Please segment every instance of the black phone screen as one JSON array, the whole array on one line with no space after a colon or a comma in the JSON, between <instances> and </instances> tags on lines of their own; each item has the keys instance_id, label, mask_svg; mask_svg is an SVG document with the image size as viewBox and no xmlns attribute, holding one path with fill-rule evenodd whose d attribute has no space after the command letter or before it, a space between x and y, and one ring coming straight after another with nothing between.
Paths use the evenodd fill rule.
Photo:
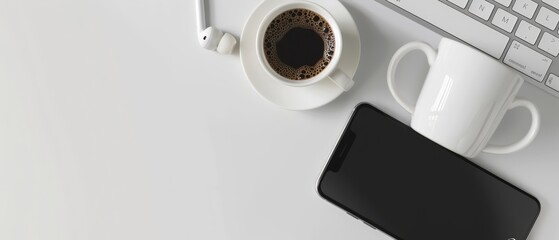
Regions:
<instances>
[{"instance_id":1,"label":"black phone screen","mask_svg":"<svg viewBox=\"0 0 559 240\"><path fill-rule=\"evenodd\" d=\"M325 199L364 221L397 239L414 240L515 240L526 239L540 211L540 205L537 199L461 156L446 149L417 133L409 127L368 104L362 104L357 106L318 182L318 192Z\"/></svg>"}]
</instances>

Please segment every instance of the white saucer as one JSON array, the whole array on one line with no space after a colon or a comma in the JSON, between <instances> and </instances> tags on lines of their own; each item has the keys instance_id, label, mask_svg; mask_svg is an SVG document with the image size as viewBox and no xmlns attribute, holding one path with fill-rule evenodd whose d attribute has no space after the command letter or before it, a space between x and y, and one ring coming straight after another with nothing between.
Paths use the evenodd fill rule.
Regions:
<instances>
[{"instance_id":1,"label":"white saucer","mask_svg":"<svg viewBox=\"0 0 559 240\"><path fill-rule=\"evenodd\" d=\"M246 23L240 41L240 53L241 61L246 75L254 89L264 98L273 103L281 107L292 110L304 110L316 108L324 105L330 102L339 96L344 91L329 80L323 80L315 84L305 87L293 87L285 85L271 78L260 65L257 55L256 48L256 36L257 30L266 13L267 13L277 6L288 1L282 0L264 0L253 12ZM337 0L321 0L319 4L331 13L338 23L342 32L343 40L343 55L340 59L339 65L340 69L350 77L353 78L359 63L360 55L360 39L356 24L347 9Z\"/></svg>"}]
</instances>

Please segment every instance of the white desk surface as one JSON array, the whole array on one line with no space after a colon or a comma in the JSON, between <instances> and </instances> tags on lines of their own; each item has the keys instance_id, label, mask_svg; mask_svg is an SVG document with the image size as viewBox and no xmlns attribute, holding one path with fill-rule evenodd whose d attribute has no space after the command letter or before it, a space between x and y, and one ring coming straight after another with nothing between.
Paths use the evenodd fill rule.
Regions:
<instances>
[{"instance_id":1,"label":"white desk surface","mask_svg":"<svg viewBox=\"0 0 559 240\"><path fill-rule=\"evenodd\" d=\"M223 56L200 48L196 39L194 1L186 0L49 0L0 0L0 239L231 239L391 239L355 220L323 200L315 192L316 180L352 109L358 102L367 101L408 124L411 117L390 97L385 81L385 73L390 56L400 45L413 40L423 40L435 46L441 37L371 0L343 0L354 18L361 33L362 57L355 77L356 87L323 107L308 111L290 111L279 108L260 97L245 78L238 54ZM481 154L473 161L536 196L542 204L542 211L529 239L556 239L559 234L559 101L526 83L518 94L539 104L543 123L540 134L528 148L516 153L502 156ZM239 36L248 17L261 0L228 1L211 0L208 7L211 24ZM522 135L528 126L529 117L521 109L508 113L493 142L504 142ZM402 67L412 69L401 76L419 79L426 73L426 67L420 54L411 56ZM403 93L413 102L421 83L410 81Z\"/></svg>"}]
</instances>

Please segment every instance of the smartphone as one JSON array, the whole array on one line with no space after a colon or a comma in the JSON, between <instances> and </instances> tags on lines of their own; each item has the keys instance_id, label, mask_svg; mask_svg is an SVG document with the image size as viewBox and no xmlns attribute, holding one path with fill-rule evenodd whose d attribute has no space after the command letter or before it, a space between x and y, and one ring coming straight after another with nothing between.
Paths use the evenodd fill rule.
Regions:
<instances>
[{"instance_id":1,"label":"smartphone","mask_svg":"<svg viewBox=\"0 0 559 240\"><path fill-rule=\"evenodd\" d=\"M539 201L534 197L465 158L439 145L418 133L411 128L370 105L363 103L355 108L318 181L317 188L319 195L324 199L374 228L380 230L396 239L409 240L518 240L526 239L540 211Z\"/></svg>"}]
</instances>

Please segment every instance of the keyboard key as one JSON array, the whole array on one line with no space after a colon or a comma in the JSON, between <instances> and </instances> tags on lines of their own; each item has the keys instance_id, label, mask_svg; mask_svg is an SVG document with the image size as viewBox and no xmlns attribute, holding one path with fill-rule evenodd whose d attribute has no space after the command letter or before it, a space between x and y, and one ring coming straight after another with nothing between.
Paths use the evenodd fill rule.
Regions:
<instances>
[{"instance_id":1,"label":"keyboard key","mask_svg":"<svg viewBox=\"0 0 559 240\"><path fill-rule=\"evenodd\" d=\"M538 36L541 31L541 29L530 24L525 21L522 20L519 25L516 31L515 35L521 39L533 45L536 41Z\"/></svg>"},{"instance_id":2,"label":"keyboard key","mask_svg":"<svg viewBox=\"0 0 559 240\"><path fill-rule=\"evenodd\" d=\"M532 18L535 11L538 5L538 4L530 0L516 0L515 5L514 3L513 9L516 13L517 12L530 19Z\"/></svg>"},{"instance_id":3,"label":"keyboard key","mask_svg":"<svg viewBox=\"0 0 559 240\"><path fill-rule=\"evenodd\" d=\"M555 91L559 91L559 77L553 74L550 74L546 82L546 85L551 88L555 90Z\"/></svg>"},{"instance_id":4,"label":"keyboard key","mask_svg":"<svg viewBox=\"0 0 559 240\"><path fill-rule=\"evenodd\" d=\"M516 41L513 41L504 59L504 63L531 77L540 82L542 82L544 77L550 66L552 62L552 60L539 53L520 43Z\"/></svg>"},{"instance_id":5,"label":"keyboard key","mask_svg":"<svg viewBox=\"0 0 559 240\"><path fill-rule=\"evenodd\" d=\"M489 18L493 10L494 6L494 5L484 0L473 0L468 11L479 17L487 21Z\"/></svg>"},{"instance_id":6,"label":"keyboard key","mask_svg":"<svg viewBox=\"0 0 559 240\"><path fill-rule=\"evenodd\" d=\"M513 29L517 21L518 17L515 16L499 8L496 12L494 17L492 21L492 24L510 33Z\"/></svg>"},{"instance_id":7,"label":"keyboard key","mask_svg":"<svg viewBox=\"0 0 559 240\"><path fill-rule=\"evenodd\" d=\"M487 53L495 58L499 59L503 53L506 46L509 40L507 36L492 28L462 13L438 0L387 0L387 1L404 10L456 37Z\"/></svg>"},{"instance_id":8,"label":"keyboard key","mask_svg":"<svg viewBox=\"0 0 559 240\"><path fill-rule=\"evenodd\" d=\"M545 31L538 46L541 49L554 56L557 56L559 53L559 38L556 37L546 32Z\"/></svg>"},{"instance_id":9,"label":"keyboard key","mask_svg":"<svg viewBox=\"0 0 559 240\"><path fill-rule=\"evenodd\" d=\"M555 0L543 0L543 2L548 4L558 10L559 10L559 1Z\"/></svg>"},{"instance_id":10,"label":"keyboard key","mask_svg":"<svg viewBox=\"0 0 559 240\"><path fill-rule=\"evenodd\" d=\"M468 2L468 0L447 0L450 2L460 7L461 8L465 8Z\"/></svg>"},{"instance_id":11,"label":"keyboard key","mask_svg":"<svg viewBox=\"0 0 559 240\"><path fill-rule=\"evenodd\" d=\"M501 4L506 7L509 7L510 3L511 5L512 0L497 0L495 1Z\"/></svg>"},{"instance_id":12,"label":"keyboard key","mask_svg":"<svg viewBox=\"0 0 559 240\"><path fill-rule=\"evenodd\" d=\"M556 13L544 7L541 7L539 12L535 20L540 24L551 30L555 29L559 21L559 14Z\"/></svg>"}]
</instances>

